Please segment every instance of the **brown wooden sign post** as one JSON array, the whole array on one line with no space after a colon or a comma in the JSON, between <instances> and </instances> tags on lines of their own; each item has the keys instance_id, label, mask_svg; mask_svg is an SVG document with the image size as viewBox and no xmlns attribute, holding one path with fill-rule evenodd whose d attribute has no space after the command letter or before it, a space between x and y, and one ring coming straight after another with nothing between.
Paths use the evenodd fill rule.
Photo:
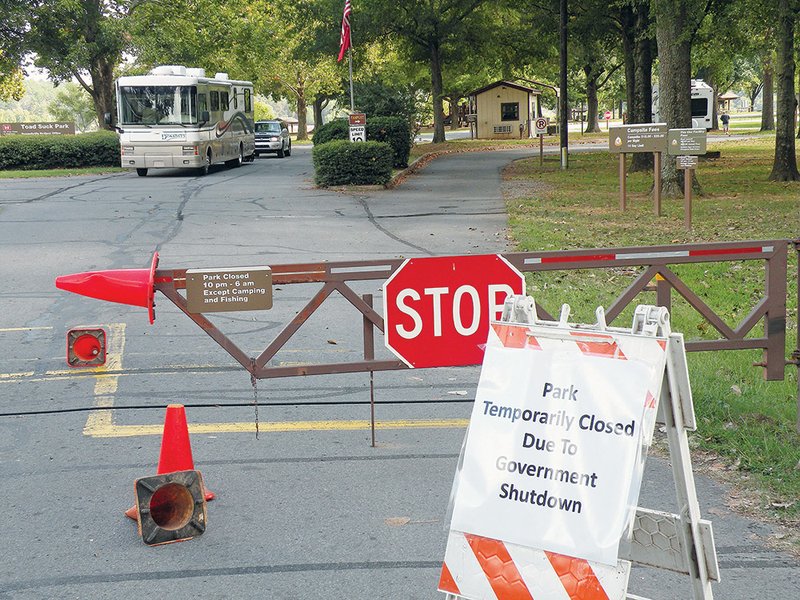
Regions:
<instances>
[{"instance_id":1,"label":"brown wooden sign post","mask_svg":"<svg viewBox=\"0 0 800 600\"><path fill-rule=\"evenodd\" d=\"M684 178L684 225L687 230L691 230L692 214L692 187L693 175L698 163L698 155L706 154L707 138L707 131L702 128L691 128L687 129L673 129L668 131L668 154L676 156L676 167L685 171Z\"/></svg>"},{"instance_id":2,"label":"brown wooden sign post","mask_svg":"<svg viewBox=\"0 0 800 600\"><path fill-rule=\"evenodd\" d=\"M654 211L657 217L661 215L661 176L660 172L661 154L667 147L667 125L662 123L656 124L638 124L609 128L609 152L620 152L620 210L625 211L627 203L626 198L626 178L625 157L626 153L652 152L654 156Z\"/></svg>"}]
</instances>

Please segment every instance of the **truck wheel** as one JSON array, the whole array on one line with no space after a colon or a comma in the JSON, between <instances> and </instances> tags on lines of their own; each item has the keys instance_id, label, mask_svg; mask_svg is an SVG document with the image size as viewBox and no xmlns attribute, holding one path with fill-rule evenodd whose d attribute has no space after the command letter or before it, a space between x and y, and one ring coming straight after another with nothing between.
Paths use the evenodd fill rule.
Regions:
<instances>
[{"instance_id":1,"label":"truck wheel","mask_svg":"<svg viewBox=\"0 0 800 600\"><path fill-rule=\"evenodd\" d=\"M143 177L147 175L148 171L148 169L146 168L137 168L136 171L138 176Z\"/></svg>"},{"instance_id":2,"label":"truck wheel","mask_svg":"<svg viewBox=\"0 0 800 600\"><path fill-rule=\"evenodd\" d=\"M282 145L280 149L277 152L278 159L279 158L284 158L286 154L285 155L285 151L283 145Z\"/></svg>"}]
</instances>

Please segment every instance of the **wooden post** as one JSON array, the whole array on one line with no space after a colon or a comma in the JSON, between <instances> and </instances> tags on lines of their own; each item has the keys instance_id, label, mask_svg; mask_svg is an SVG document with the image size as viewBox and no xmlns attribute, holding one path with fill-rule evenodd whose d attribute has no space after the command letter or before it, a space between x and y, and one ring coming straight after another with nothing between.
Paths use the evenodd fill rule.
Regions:
<instances>
[{"instance_id":1,"label":"wooden post","mask_svg":"<svg viewBox=\"0 0 800 600\"><path fill-rule=\"evenodd\" d=\"M662 212L661 201L661 152L654 152L654 189L653 193L654 209L654 214L657 216L661 216Z\"/></svg>"},{"instance_id":2,"label":"wooden post","mask_svg":"<svg viewBox=\"0 0 800 600\"><path fill-rule=\"evenodd\" d=\"M624 212L626 209L626 154L624 153L620 153L619 166L620 190L620 210Z\"/></svg>"},{"instance_id":3,"label":"wooden post","mask_svg":"<svg viewBox=\"0 0 800 600\"><path fill-rule=\"evenodd\" d=\"M688 168L684 170L684 225L687 230L692 230L692 217L691 213L692 209L692 182L694 169Z\"/></svg>"},{"instance_id":4,"label":"wooden post","mask_svg":"<svg viewBox=\"0 0 800 600\"><path fill-rule=\"evenodd\" d=\"M540 157L540 166L544 165L543 164L543 134L539 134L539 147L540 153L539 151Z\"/></svg>"}]
</instances>

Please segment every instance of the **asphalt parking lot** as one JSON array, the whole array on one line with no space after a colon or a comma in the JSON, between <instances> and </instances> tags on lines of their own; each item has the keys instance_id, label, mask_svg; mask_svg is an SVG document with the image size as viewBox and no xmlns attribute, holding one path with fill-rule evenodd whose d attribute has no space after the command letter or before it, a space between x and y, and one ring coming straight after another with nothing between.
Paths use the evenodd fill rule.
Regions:
<instances>
[{"instance_id":1,"label":"asphalt parking lot","mask_svg":"<svg viewBox=\"0 0 800 600\"><path fill-rule=\"evenodd\" d=\"M394 190L332 191L315 189L309 147L294 146L291 158L262 157L237 169L214 168L206 178L174 170L153 171L144 179L133 174L5 181L0 192L1 297L0 330L0 486L2 551L0 598L110 598L170 594L176 597L308 599L442 599L436 588L444 552L450 490L480 370L473 367L375 373L376 446L369 427L370 377L365 373L266 379L254 385L240 365L163 296L156 296L156 324L150 325L144 308L95 301L55 289L57 275L95 270L146 268L154 251L159 251L161 268L204 268L486 253L507 251L505 206L500 195L500 168L527 150L453 156L436 161ZM218 498L208 504L208 529L201 538L161 547L146 547L122 512L133 504L133 480L155 474L165 405L186 403L195 465ZM792 598L796 593L798 560L767 545L778 533L770 526L738 516L725 507L726 487L704 477L697 477L703 516L713 519L723 581L715 586L716 597L737 600ZM362 318L342 296L333 295L274 359L276 365L357 360L363 354ZM276 286L272 311L217 313L212 321L250 355L258 355L316 292L315 284ZM101 369L70 369L65 362L65 335L71 327L103 325L109 334L109 362ZM629 591L662 600L692 597L684 577L635 567ZM655 459L648 462L640 504L675 511L668 462ZM357 293L372 294L380 307L382 281L358 283Z\"/></svg>"}]
</instances>

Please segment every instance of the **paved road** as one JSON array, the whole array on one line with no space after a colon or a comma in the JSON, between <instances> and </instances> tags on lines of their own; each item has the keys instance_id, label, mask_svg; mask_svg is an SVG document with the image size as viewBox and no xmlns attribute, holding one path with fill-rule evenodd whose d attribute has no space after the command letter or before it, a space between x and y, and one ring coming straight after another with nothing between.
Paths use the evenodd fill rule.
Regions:
<instances>
[{"instance_id":1,"label":"paved road","mask_svg":"<svg viewBox=\"0 0 800 600\"><path fill-rule=\"evenodd\" d=\"M371 448L369 431L351 426L369 417L364 404L331 406L313 404L328 401L366 402L370 394L367 374L269 380L258 384L260 436L255 439L253 406L225 407L254 401L249 378L220 348L166 300L157 298L157 322L150 327L143 309L95 301L55 290L55 275L95 269L144 268L157 248L163 268L208 267L495 252L505 250L505 211L499 194L500 168L526 151L456 155L438 160L395 190L346 193L314 189L309 149L297 146L291 159L266 158L233 170L218 168L205 178L173 171L93 177L5 181L0 191L0 300L0 413L110 406L118 410L0 418L0 535L3 539L0 598L115 598L136 596L303 599L433 599L444 549L447 503L464 429L453 425L468 415L479 372L474 368L377 373L377 401L429 401L378 406L378 419L396 424L378 431L378 447ZM164 405L171 402L208 405L188 410L190 422L208 427L191 437L195 463L219 498L209 505L209 529L199 540L157 548L145 547L121 512L133 503L133 480L156 472ZM698 482L704 515L713 518L724 581L714 588L718 598L742 600L794 598L800 563L765 546L772 528L737 516L725 509L726 488L700 476ZM276 360L285 364L306 360L343 361L360 356L360 320L341 298L333 298ZM276 288L274 310L263 313L222 313L214 321L251 354L259 353L317 290L312 285ZM67 371L63 358L65 331L79 325L106 325L116 362L110 375ZM691 597L686 580L666 573L635 568L630 591L666 600ZM666 461L650 460L640 503L669 511L674 493ZM440 427L410 427L408 422L436 419ZM380 283L362 285L380 304Z\"/></svg>"}]
</instances>

